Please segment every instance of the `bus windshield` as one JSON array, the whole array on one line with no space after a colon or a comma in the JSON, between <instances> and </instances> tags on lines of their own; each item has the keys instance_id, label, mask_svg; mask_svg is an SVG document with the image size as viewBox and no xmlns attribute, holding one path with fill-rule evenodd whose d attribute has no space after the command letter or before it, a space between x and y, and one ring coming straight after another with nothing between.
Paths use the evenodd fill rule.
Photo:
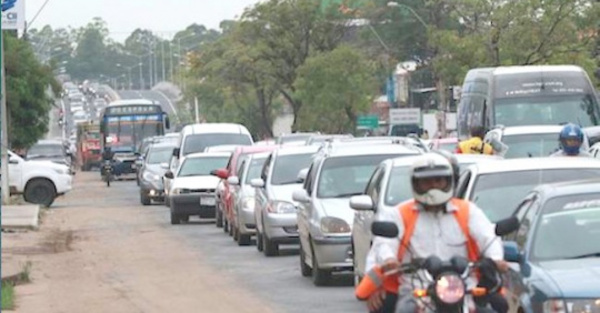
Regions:
<instances>
[{"instance_id":1,"label":"bus windshield","mask_svg":"<svg viewBox=\"0 0 600 313\"><path fill-rule=\"evenodd\" d=\"M110 137L111 146L117 150L127 150L136 151L139 146L145 138L146 138L163 134L164 130L159 116L149 116L124 116L108 117L106 125L107 137Z\"/></svg>"}]
</instances>

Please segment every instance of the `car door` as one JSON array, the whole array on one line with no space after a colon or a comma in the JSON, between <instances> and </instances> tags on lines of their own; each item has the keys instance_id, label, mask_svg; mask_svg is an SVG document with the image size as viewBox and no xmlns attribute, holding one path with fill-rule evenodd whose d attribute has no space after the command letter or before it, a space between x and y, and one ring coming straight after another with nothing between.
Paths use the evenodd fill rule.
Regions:
<instances>
[{"instance_id":1,"label":"car door","mask_svg":"<svg viewBox=\"0 0 600 313\"><path fill-rule=\"evenodd\" d=\"M240 203L240 198L241 184L244 172L248 162L248 158L246 157L241 160L238 172L231 176L235 176L237 177L240 184L233 186L231 186L232 190L232 209L234 217L234 222L237 222L238 211Z\"/></svg>"},{"instance_id":2,"label":"car door","mask_svg":"<svg viewBox=\"0 0 600 313\"><path fill-rule=\"evenodd\" d=\"M259 188L255 188L255 209L256 223L257 227L262 234L263 230L263 226L262 222L264 213L268 204L268 198L266 185L268 180L268 176L270 173L271 166L274 158L272 153L266 160L261 172L260 177L264 183L263 187Z\"/></svg>"},{"instance_id":3,"label":"car door","mask_svg":"<svg viewBox=\"0 0 600 313\"><path fill-rule=\"evenodd\" d=\"M303 186L301 187L304 189L311 200L307 203L297 203L298 211L297 216L299 236L301 243L301 247L304 251L305 255L311 255L310 244L309 240L310 226L310 220L312 208L313 194L314 187L316 175L318 168L319 163L315 161L310 166Z\"/></svg>"},{"instance_id":4,"label":"car door","mask_svg":"<svg viewBox=\"0 0 600 313\"><path fill-rule=\"evenodd\" d=\"M360 274L364 276L364 271L366 260L366 256L370 248L372 235L371 232L371 225L379 204L380 202L381 186L386 173L386 168L384 164L381 164L374 172L365 190L365 194L372 198L374 205L374 211L355 211L354 223L353 227L352 236L354 255L354 266L358 269Z\"/></svg>"},{"instance_id":5,"label":"car door","mask_svg":"<svg viewBox=\"0 0 600 313\"><path fill-rule=\"evenodd\" d=\"M520 251L524 251L527 244L527 240L537 212L540 206L540 199L537 194L533 193L524 198L513 214L520 220L520 226L517 231L505 237L505 240L516 242ZM509 270L505 277L506 297L509 303L511 312L517 312L522 298L528 291L527 275L522 274L521 264L509 262Z\"/></svg>"}]
</instances>

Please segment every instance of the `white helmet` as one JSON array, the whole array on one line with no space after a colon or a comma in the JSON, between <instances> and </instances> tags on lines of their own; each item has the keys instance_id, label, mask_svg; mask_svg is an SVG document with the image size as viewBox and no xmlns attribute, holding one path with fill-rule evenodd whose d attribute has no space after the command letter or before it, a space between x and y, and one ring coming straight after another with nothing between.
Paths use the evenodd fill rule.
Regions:
<instances>
[{"instance_id":1,"label":"white helmet","mask_svg":"<svg viewBox=\"0 0 600 313\"><path fill-rule=\"evenodd\" d=\"M430 206L441 205L448 202L452 197L454 193L454 176L452 166L448 159L437 153L426 153L421 156L413 164L410 171L413 196L417 202ZM447 179L447 187L442 190L438 189L433 189L422 191L418 190L416 183L417 179L428 178L432 177L442 177Z\"/></svg>"}]
</instances>

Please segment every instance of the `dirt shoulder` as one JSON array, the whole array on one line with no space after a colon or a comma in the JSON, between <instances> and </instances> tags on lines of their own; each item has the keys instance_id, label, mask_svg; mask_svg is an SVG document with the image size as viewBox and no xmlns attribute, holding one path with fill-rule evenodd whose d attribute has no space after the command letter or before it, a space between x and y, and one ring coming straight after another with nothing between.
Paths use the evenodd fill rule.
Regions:
<instances>
[{"instance_id":1,"label":"dirt shoulder","mask_svg":"<svg viewBox=\"0 0 600 313\"><path fill-rule=\"evenodd\" d=\"M13 264L31 261L30 275L32 282L16 287L16 312L84 312L88 313L123 312L275 312L272 307L253 296L252 292L237 286L235 280L203 263L201 255L181 243L165 229L171 225L157 222L156 215L164 211L164 207L141 207L110 194L113 187L107 188L101 185L96 173L78 173L76 177L76 189L63 200L57 202L58 206L43 217L41 228L36 232L2 234L2 258Z\"/></svg>"}]
</instances>

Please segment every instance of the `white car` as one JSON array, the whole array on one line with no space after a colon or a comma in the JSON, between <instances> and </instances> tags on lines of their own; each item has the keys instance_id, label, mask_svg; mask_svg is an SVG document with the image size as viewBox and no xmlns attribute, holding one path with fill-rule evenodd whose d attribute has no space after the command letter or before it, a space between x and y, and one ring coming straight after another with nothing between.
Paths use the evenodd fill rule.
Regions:
<instances>
[{"instance_id":1,"label":"white car","mask_svg":"<svg viewBox=\"0 0 600 313\"><path fill-rule=\"evenodd\" d=\"M63 195L72 189L72 178L70 170L67 166L50 161L27 161L10 151L8 151L9 155L9 185L11 190L11 194L23 194L25 201L49 207L57 197Z\"/></svg>"},{"instance_id":2,"label":"white car","mask_svg":"<svg viewBox=\"0 0 600 313\"><path fill-rule=\"evenodd\" d=\"M83 111L75 111L77 112L73 113L73 120L76 125L80 123L84 123L88 121L89 121L89 116Z\"/></svg>"},{"instance_id":3,"label":"white car","mask_svg":"<svg viewBox=\"0 0 600 313\"><path fill-rule=\"evenodd\" d=\"M412 156L386 160L379 165L372 175L363 195L353 196L350 200L350 207L355 210L354 221L352 229L352 253L354 268L355 285L358 283L365 273L366 257L370 248L372 240L371 227L372 222L377 212L388 210L397 210L398 204L412 198L411 186L409 176L410 167L420 156ZM496 156L465 154L455 155L462 172L472 164L501 160L501 158Z\"/></svg>"},{"instance_id":4,"label":"white car","mask_svg":"<svg viewBox=\"0 0 600 313\"><path fill-rule=\"evenodd\" d=\"M462 172L458 185L457 197L467 199L479 206L491 221L495 222L508 217L513 213L519 203L530 190L541 184L564 182L577 180L592 179L600 177L600 161L594 158L547 157L542 158L530 158L501 160L471 165Z\"/></svg>"},{"instance_id":5,"label":"white car","mask_svg":"<svg viewBox=\"0 0 600 313\"><path fill-rule=\"evenodd\" d=\"M490 130L485 137L485 141L489 142L494 138L509 147L504 156L507 159L516 158L539 157L544 157L553 153L559 149L559 134L564 126L556 125L541 125L537 126L526 126L502 127ZM589 151L589 142L586 134L584 140L581 150Z\"/></svg>"},{"instance_id":6,"label":"white car","mask_svg":"<svg viewBox=\"0 0 600 313\"><path fill-rule=\"evenodd\" d=\"M171 220L171 224L180 224L182 220L186 223L191 215L197 215L203 218L214 218L216 205L215 190L220 180L218 177L211 175L214 170L224 168L228 163L231 153L221 152L215 152L211 153L198 153L190 154L183 158L175 173L167 171L164 176L171 179L168 202L170 202Z\"/></svg>"}]
</instances>

